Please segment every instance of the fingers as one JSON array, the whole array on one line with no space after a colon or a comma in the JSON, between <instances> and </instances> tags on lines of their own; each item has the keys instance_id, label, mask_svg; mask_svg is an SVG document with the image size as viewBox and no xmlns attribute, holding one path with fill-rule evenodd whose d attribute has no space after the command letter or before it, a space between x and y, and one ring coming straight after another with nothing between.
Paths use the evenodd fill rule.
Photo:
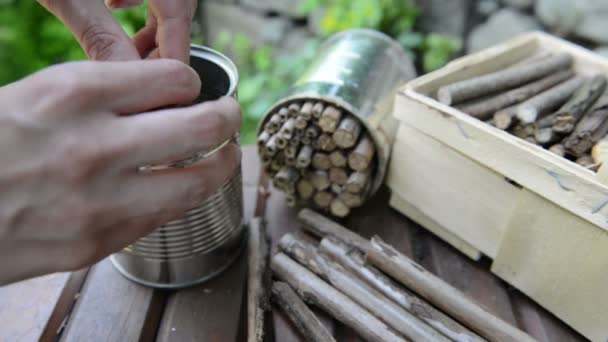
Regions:
<instances>
[{"instance_id":1,"label":"fingers","mask_svg":"<svg viewBox=\"0 0 608 342\"><path fill-rule=\"evenodd\" d=\"M125 185L130 193L135 194L129 204L130 212L140 216L159 215L166 219L164 223L179 217L187 211L199 205L235 175L240 165L241 155L239 147L234 144L228 144L208 158L190 167L183 169L172 169L164 171L144 174L133 174Z\"/></svg>"},{"instance_id":2,"label":"fingers","mask_svg":"<svg viewBox=\"0 0 608 342\"><path fill-rule=\"evenodd\" d=\"M122 122L120 137L120 142L130 153L131 157L128 161L128 167L136 168L140 166L153 164L157 165L186 158L200 152L210 151L233 137L239 129L241 121L241 114L239 105L233 98L225 97L217 101L212 101L190 107L165 110L120 118Z\"/></svg>"},{"instance_id":3,"label":"fingers","mask_svg":"<svg viewBox=\"0 0 608 342\"><path fill-rule=\"evenodd\" d=\"M95 60L103 60L114 61L140 59L136 49L132 42L121 27L101 1L89 1L67 0L62 1L40 0L38 1L60 19L68 26L90 59Z\"/></svg>"},{"instance_id":4,"label":"fingers","mask_svg":"<svg viewBox=\"0 0 608 342\"><path fill-rule=\"evenodd\" d=\"M189 62L190 38L190 34L192 21L196 7L196 1L192 0L177 1L169 0L150 0L149 7L157 22L157 40L161 58L172 58L177 59L185 63Z\"/></svg>"},{"instance_id":5,"label":"fingers","mask_svg":"<svg viewBox=\"0 0 608 342\"><path fill-rule=\"evenodd\" d=\"M200 93L200 79L194 70L182 63L172 60L151 60L147 61L114 62L98 63L85 62L70 63L49 68L25 80L24 83L31 88L26 93L30 96L39 96L53 101L54 105L45 107L48 112L50 107L55 107L63 113L81 113L85 110L109 111L120 114L140 112L178 104L188 104L193 102Z\"/></svg>"},{"instance_id":6,"label":"fingers","mask_svg":"<svg viewBox=\"0 0 608 342\"><path fill-rule=\"evenodd\" d=\"M113 9L121 9L133 7L141 5L143 2L143 0L105 0L105 3L108 8Z\"/></svg>"},{"instance_id":7,"label":"fingers","mask_svg":"<svg viewBox=\"0 0 608 342\"><path fill-rule=\"evenodd\" d=\"M139 53L142 58L145 58L149 56L150 52L157 48L157 44L156 39L157 25L156 20L153 15L154 14L149 14L146 26L134 35L133 40L135 46Z\"/></svg>"}]
</instances>

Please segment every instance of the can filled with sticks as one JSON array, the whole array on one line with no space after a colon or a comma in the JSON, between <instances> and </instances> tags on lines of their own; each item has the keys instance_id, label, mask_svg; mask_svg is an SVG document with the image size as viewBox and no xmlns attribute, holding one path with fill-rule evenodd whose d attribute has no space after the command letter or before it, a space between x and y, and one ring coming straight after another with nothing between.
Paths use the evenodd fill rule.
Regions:
<instances>
[{"instance_id":1,"label":"can filled with sticks","mask_svg":"<svg viewBox=\"0 0 608 342\"><path fill-rule=\"evenodd\" d=\"M339 217L347 217L352 210L359 207L380 188L385 176L391 149L397 126L392 116L392 107L397 89L415 76L415 69L408 55L397 42L380 32L366 29L356 29L343 32L333 36L323 43L318 54L299 81L291 88L289 93L269 110L258 128L258 150L267 173L272 176L274 186L287 193L287 204L293 206L298 205L311 206Z\"/></svg>"},{"instance_id":2,"label":"can filled with sticks","mask_svg":"<svg viewBox=\"0 0 608 342\"><path fill-rule=\"evenodd\" d=\"M184 217L159 227L155 232L139 240L118 253L111 256L111 260L120 273L131 280L149 287L168 289L182 288L199 284L219 274L230 266L240 253L244 245L245 231L243 224L242 179L240 171L236 175L199 206L186 213ZM225 56L209 48L193 45L191 49L190 65L199 74L204 88L196 102L215 100L223 96L236 96L238 73L234 64ZM140 168L140 172L153 172L158 169L177 168L184 168L210 156L227 143L238 141L238 136L211 151L203 151L189 158L167 166L145 166Z\"/></svg>"}]
</instances>

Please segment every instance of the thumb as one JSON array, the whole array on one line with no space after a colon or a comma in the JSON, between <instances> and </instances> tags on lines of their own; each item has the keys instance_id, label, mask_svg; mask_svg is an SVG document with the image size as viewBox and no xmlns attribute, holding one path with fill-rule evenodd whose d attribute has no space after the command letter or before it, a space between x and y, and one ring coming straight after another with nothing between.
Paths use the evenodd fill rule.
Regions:
<instances>
[{"instance_id":1,"label":"thumb","mask_svg":"<svg viewBox=\"0 0 608 342\"><path fill-rule=\"evenodd\" d=\"M140 59L140 56L132 42L119 24L113 17L102 1L86 1L70 0L60 1L40 0L43 6L59 18L72 32L89 58L93 60L97 60L118 61Z\"/></svg>"}]
</instances>

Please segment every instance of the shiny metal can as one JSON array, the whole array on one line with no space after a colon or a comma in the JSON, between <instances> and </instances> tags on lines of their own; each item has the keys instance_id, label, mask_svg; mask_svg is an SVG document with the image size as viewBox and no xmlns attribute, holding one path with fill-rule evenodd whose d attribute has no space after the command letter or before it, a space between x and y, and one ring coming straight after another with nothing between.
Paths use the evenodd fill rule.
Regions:
<instances>
[{"instance_id":1,"label":"shiny metal can","mask_svg":"<svg viewBox=\"0 0 608 342\"><path fill-rule=\"evenodd\" d=\"M240 170L236 175L199 206L186 213L184 217L159 227L155 232L137 241L120 252L111 256L111 260L120 273L129 279L143 285L156 288L171 289L183 288L202 283L216 276L229 267L237 258L244 247L245 239L245 230L243 224L242 179ZM199 74L204 88L196 102L201 102L218 99L223 96L237 97L238 71L229 58L207 47L192 45L190 61L192 68ZM168 166L153 167L147 166L140 168L144 172L152 172L156 169L177 168L187 167L209 156L229 142L238 142L238 134L234 139L226 142L212 151L201 152L187 159Z\"/></svg>"},{"instance_id":2,"label":"shiny metal can","mask_svg":"<svg viewBox=\"0 0 608 342\"><path fill-rule=\"evenodd\" d=\"M393 142L398 127L398 123L392 115L394 100L398 89L416 76L415 68L410 57L398 42L379 31L368 29L352 29L335 34L322 43L318 53L300 78L290 89L288 94L272 106L258 127L258 136L264 128L266 121L281 108L294 102L311 101L320 101L337 107L355 116L364 126L374 142L377 152L376 165L371 188L367 197L372 196L382 185L386 172Z\"/></svg>"}]
</instances>

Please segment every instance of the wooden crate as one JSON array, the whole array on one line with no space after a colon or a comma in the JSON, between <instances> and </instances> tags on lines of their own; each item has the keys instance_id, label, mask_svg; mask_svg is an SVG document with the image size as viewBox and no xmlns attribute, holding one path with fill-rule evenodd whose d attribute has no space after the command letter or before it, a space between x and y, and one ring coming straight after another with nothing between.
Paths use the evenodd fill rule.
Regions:
<instances>
[{"instance_id":1,"label":"wooden crate","mask_svg":"<svg viewBox=\"0 0 608 342\"><path fill-rule=\"evenodd\" d=\"M410 82L396 95L395 116L401 121L394 148L387 182L393 193L392 206L413 219L473 259L477 259L483 254L493 259L492 271L506 281L526 294L591 340L608 342L608 191L607 166L597 174L541 148L493 127L433 99L437 89L444 85L501 69L539 51L567 52L575 58L575 68L579 73L602 72L608 75L608 61L580 47L549 35L535 32L521 36L492 48L457 60L439 70Z\"/></svg>"}]
</instances>

